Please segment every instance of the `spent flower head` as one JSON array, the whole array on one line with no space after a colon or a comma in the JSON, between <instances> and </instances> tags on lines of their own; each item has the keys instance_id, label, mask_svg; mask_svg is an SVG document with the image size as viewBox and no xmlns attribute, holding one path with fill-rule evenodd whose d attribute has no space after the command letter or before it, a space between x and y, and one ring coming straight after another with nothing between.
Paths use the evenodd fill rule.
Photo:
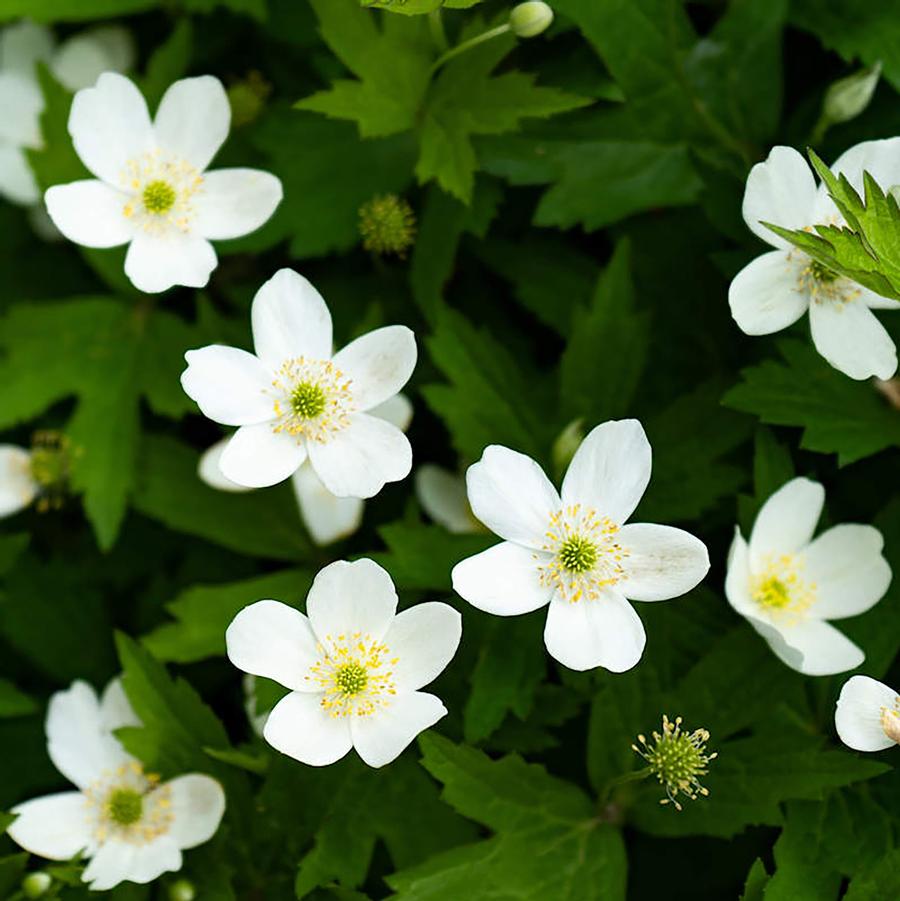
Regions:
<instances>
[{"instance_id":1,"label":"spent flower head","mask_svg":"<svg viewBox=\"0 0 900 901\"><path fill-rule=\"evenodd\" d=\"M393 194L375 196L361 206L359 212L359 230L363 240L364 249L377 255L395 255L402 259L414 242L416 234L416 221L414 213L410 205L405 199Z\"/></svg>"}]
</instances>

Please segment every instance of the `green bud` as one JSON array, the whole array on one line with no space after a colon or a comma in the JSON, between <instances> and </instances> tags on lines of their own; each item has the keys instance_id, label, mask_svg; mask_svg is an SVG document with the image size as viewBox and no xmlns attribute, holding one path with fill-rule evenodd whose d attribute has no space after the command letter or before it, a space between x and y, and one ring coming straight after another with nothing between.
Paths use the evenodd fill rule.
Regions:
<instances>
[{"instance_id":1,"label":"green bud","mask_svg":"<svg viewBox=\"0 0 900 901\"><path fill-rule=\"evenodd\" d=\"M584 438L583 422L582 418L577 418L567 425L555 440L551 452L554 471L560 477L566 469Z\"/></svg>"},{"instance_id":2,"label":"green bud","mask_svg":"<svg viewBox=\"0 0 900 901\"><path fill-rule=\"evenodd\" d=\"M232 112L232 126L239 127L248 124L256 119L261 114L273 87L257 71L253 70L248 73L246 78L233 84L228 88L227 93Z\"/></svg>"},{"instance_id":3,"label":"green bud","mask_svg":"<svg viewBox=\"0 0 900 901\"><path fill-rule=\"evenodd\" d=\"M538 35L545 31L552 23L554 16L553 12L548 4L539 0L528 0L514 7L510 13L509 24L514 34L521 38L530 38Z\"/></svg>"},{"instance_id":4,"label":"green bud","mask_svg":"<svg viewBox=\"0 0 900 901\"><path fill-rule=\"evenodd\" d=\"M869 103L877 86L881 71L881 62L872 65L835 82L828 89L823 100L823 116L831 123L842 123L854 118L865 110Z\"/></svg>"},{"instance_id":5,"label":"green bud","mask_svg":"<svg viewBox=\"0 0 900 901\"><path fill-rule=\"evenodd\" d=\"M51 886L53 881L51 876L47 873L42 871L36 871L31 873L22 880L22 889L26 897L30 899L36 899L42 897L48 890Z\"/></svg>"},{"instance_id":6,"label":"green bud","mask_svg":"<svg viewBox=\"0 0 900 901\"><path fill-rule=\"evenodd\" d=\"M170 886L168 892L169 901L193 901L196 897L196 889L192 882L183 878L177 881Z\"/></svg>"}]
</instances>

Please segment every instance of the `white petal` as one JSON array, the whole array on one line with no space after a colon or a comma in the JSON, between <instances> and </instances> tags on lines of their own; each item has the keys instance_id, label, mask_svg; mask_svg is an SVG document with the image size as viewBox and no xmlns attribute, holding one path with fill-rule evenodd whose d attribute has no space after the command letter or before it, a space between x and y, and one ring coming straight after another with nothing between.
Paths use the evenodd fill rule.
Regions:
<instances>
[{"instance_id":1,"label":"white petal","mask_svg":"<svg viewBox=\"0 0 900 901\"><path fill-rule=\"evenodd\" d=\"M896 744L885 734L881 719L883 710L893 711L899 708L897 692L888 686L864 675L853 675L842 687L835 711L835 728L842 742L852 749L869 752L881 751Z\"/></svg>"},{"instance_id":2,"label":"white petal","mask_svg":"<svg viewBox=\"0 0 900 901\"><path fill-rule=\"evenodd\" d=\"M75 95L69 117L68 126L76 151L84 164L96 177L114 186L123 186L127 162L155 149L155 141L145 100L136 86L128 78L108 71L101 75L94 87L81 90Z\"/></svg>"},{"instance_id":3,"label":"white petal","mask_svg":"<svg viewBox=\"0 0 900 901\"><path fill-rule=\"evenodd\" d=\"M693 588L706 576L710 565L706 545L690 533L670 526L640 523L624 525L617 539L628 555L624 563L626 578L615 586L626 598L642 601L657 601L681 596Z\"/></svg>"},{"instance_id":4,"label":"white petal","mask_svg":"<svg viewBox=\"0 0 900 901\"><path fill-rule=\"evenodd\" d=\"M16 147L26 147L35 148L41 146L40 114L44 107L43 96L36 80L11 72L0 72L0 108L3 112L0 122L0 141L9 143Z\"/></svg>"},{"instance_id":5,"label":"white petal","mask_svg":"<svg viewBox=\"0 0 900 901\"><path fill-rule=\"evenodd\" d=\"M313 540L318 546L324 546L354 533L361 525L364 508L364 500L351 497L337 497L328 490L316 473L311 464L307 462L296 471L292 478L292 484L303 521Z\"/></svg>"},{"instance_id":6,"label":"white petal","mask_svg":"<svg viewBox=\"0 0 900 901\"><path fill-rule=\"evenodd\" d=\"M357 410L366 411L381 404L398 393L408 381L415 367L417 355L414 333L405 326L396 325L381 328L361 336L345 347L334 356L334 363L351 381L351 392Z\"/></svg>"},{"instance_id":7,"label":"white petal","mask_svg":"<svg viewBox=\"0 0 900 901\"><path fill-rule=\"evenodd\" d=\"M82 878L95 891L108 890L125 881L143 884L153 881L166 872L179 871L182 865L182 855L176 844L169 835L165 834L143 844L129 842L114 838L107 841L102 845L83 873Z\"/></svg>"},{"instance_id":8,"label":"white petal","mask_svg":"<svg viewBox=\"0 0 900 901\"><path fill-rule=\"evenodd\" d=\"M349 717L333 717L321 707L321 695L292 692L279 701L269 715L264 728L264 739L278 751L308 765L321 766L330 764L345 756L352 746Z\"/></svg>"},{"instance_id":9,"label":"white petal","mask_svg":"<svg viewBox=\"0 0 900 901\"><path fill-rule=\"evenodd\" d=\"M779 248L789 248L789 243L768 230L760 221L765 221L790 229L804 228L815 223L816 184L812 171L804 158L793 147L775 146L770 152L766 161L753 166L747 180L742 210L744 219L749 228L766 243Z\"/></svg>"},{"instance_id":10,"label":"white petal","mask_svg":"<svg viewBox=\"0 0 900 901\"><path fill-rule=\"evenodd\" d=\"M253 337L256 354L274 370L278 368L287 360L299 357L318 360L329 359L332 351L332 321L327 306L319 293L307 279L290 269L281 269L260 288L254 298L251 311Z\"/></svg>"},{"instance_id":11,"label":"white petal","mask_svg":"<svg viewBox=\"0 0 900 901\"><path fill-rule=\"evenodd\" d=\"M386 421L402 431L407 431L411 422L414 410L412 403L406 395L398 393L382 403L370 409L369 414Z\"/></svg>"},{"instance_id":12,"label":"white petal","mask_svg":"<svg viewBox=\"0 0 900 901\"><path fill-rule=\"evenodd\" d=\"M202 189L195 201L195 218L192 224L193 230L204 237L213 240L233 239L253 232L269 219L284 196L280 179L267 172L246 168L235 168L214 171L205 173Z\"/></svg>"},{"instance_id":13,"label":"white petal","mask_svg":"<svg viewBox=\"0 0 900 901\"><path fill-rule=\"evenodd\" d=\"M127 726L141 726L141 722L134 711L123 687L121 678L117 677L111 680L103 692L100 701L100 710L101 720L104 728L111 731Z\"/></svg>"},{"instance_id":14,"label":"white petal","mask_svg":"<svg viewBox=\"0 0 900 901\"><path fill-rule=\"evenodd\" d=\"M37 204L40 200L40 191L23 150L8 144L0 142L0 195L13 203L20 205L28 205Z\"/></svg>"},{"instance_id":15,"label":"white petal","mask_svg":"<svg viewBox=\"0 0 900 901\"><path fill-rule=\"evenodd\" d=\"M759 613L758 606L753 600L750 589L751 575L749 560L749 546L736 527L735 535L728 554L725 592L727 600L736 611L743 616L755 616Z\"/></svg>"},{"instance_id":16,"label":"white petal","mask_svg":"<svg viewBox=\"0 0 900 901\"><path fill-rule=\"evenodd\" d=\"M613 672L623 672L635 666L641 658L646 640L645 632L640 619L629 603L615 591L607 589L600 597L587 601L570 602L555 596L550 604L544 635L546 647L551 656L570 669L582 671L601 666Z\"/></svg>"},{"instance_id":17,"label":"white petal","mask_svg":"<svg viewBox=\"0 0 900 901\"><path fill-rule=\"evenodd\" d=\"M560 496L537 462L525 455L499 445L490 445L484 451L480 461L469 467L466 474L467 493L470 506L477 519L503 539L534 548L542 548L551 517L561 509Z\"/></svg>"},{"instance_id":18,"label":"white petal","mask_svg":"<svg viewBox=\"0 0 900 901\"><path fill-rule=\"evenodd\" d=\"M104 772L111 771L132 759L110 732L104 721L96 693L86 682L78 680L67 690L56 693L50 699L45 725L48 743L48 754L59 772L81 789L87 788Z\"/></svg>"},{"instance_id":19,"label":"white petal","mask_svg":"<svg viewBox=\"0 0 900 901\"><path fill-rule=\"evenodd\" d=\"M785 628L778 628L773 625L751 620L755 628L766 638L775 654L788 666L805 675L823 676L832 675L854 669L863 663L865 656L862 650L837 629L824 621L810 619L804 622Z\"/></svg>"},{"instance_id":20,"label":"white petal","mask_svg":"<svg viewBox=\"0 0 900 901\"><path fill-rule=\"evenodd\" d=\"M841 524L828 530L811 543L806 552L804 577L815 584L816 601L810 612L813 616L823 619L838 619L863 613L876 604L885 594L891 581L891 569L882 555L883 537L877 529L869 525Z\"/></svg>"},{"instance_id":21,"label":"white petal","mask_svg":"<svg viewBox=\"0 0 900 901\"><path fill-rule=\"evenodd\" d=\"M106 26L79 33L64 41L52 60L51 69L58 81L71 91L93 86L101 74L106 71L124 72L130 68L134 59L134 45L129 32L122 27Z\"/></svg>"},{"instance_id":22,"label":"white petal","mask_svg":"<svg viewBox=\"0 0 900 901\"><path fill-rule=\"evenodd\" d=\"M392 762L421 732L429 728L446 715L447 711L440 699L433 695L421 692L412 692L398 695L387 708L378 710L374 715L351 718L351 729L353 745L359 755L369 766L377 768Z\"/></svg>"},{"instance_id":23,"label":"white petal","mask_svg":"<svg viewBox=\"0 0 900 901\"><path fill-rule=\"evenodd\" d=\"M396 657L398 662L394 670L394 681L399 691L414 691L432 682L447 666L455 654L460 642L462 631L462 620L460 614L450 605L439 602L429 602L416 605L398 614L394 619L383 640L392 657Z\"/></svg>"},{"instance_id":24,"label":"white petal","mask_svg":"<svg viewBox=\"0 0 900 901\"><path fill-rule=\"evenodd\" d=\"M868 289L862 286L856 286L858 300L870 309L900 310L900 301L883 297Z\"/></svg>"},{"instance_id":25,"label":"white petal","mask_svg":"<svg viewBox=\"0 0 900 901\"><path fill-rule=\"evenodd\" d=\"M307 611L312 629L320 643L329 648L333 646L333 637L360 632L376 640L383 638L394 619L398 601L396 591L390 576L381 566L369 559L364 558L354 562L338 561L325 567L316 575L307 598Z\"/></svg>"},{"instance_id":26,"label":"white petal","mask_svg":"<svg viewBox=\"0 0 900 901\"><path fill-rule=\"evenodd\" d=\"M865 304L856 300L843 303L825 300L810 305L810 321L812 337L817 350L831 365L851 378L860 380L875 376L882 379L889 379L896 373L898 361L895 343L884 327Z\"/></svg>"},{"instance_id":27,"label":"white petal","mask_svg":"<svg viewBox=\"0 0 900 901\"><path fill-rule=\"evenodd\" d=\"M220 459L220 469L225 477L238 484L251 488L268 487L279 483L293 475L306 459L306 449L295 437L284 432L274 433L271 423L264 423L242 426L230 440Z\"/></svg>"},{"instance_id":28,"label":"white petal","mask_svg":"<svg viewBox=\"0 0 900 901\"><path fill-rule=\"evenodd\" d=\"M31 476L30 453L25 449L12 445L0 445L0 518L12 515L28 506L39 492L40 487Z\"/></svg>"},{"instance_id":29,"label":"white petal","mask_svg":"<svg viewBox=\"0 0 900 901\"><path fill-rule=\"evenodd\" d=\"M733 279L729 288L729 303L733 319L741 330L748 335L770 334L788 327L798 320L809 307L809 295L800 288L800 264L784 250L775 250L758 257L742 269Z\"/></svg>"},{"instance_id":30,"label":"white petal","mask_svg":"<svg viewBox=\"0 0 900 901\"><path fill-rule=\"evenodd\" d=\"M198 774L188 774L170 780L155 791L169 790L173 820L168 834L179 848L186 849L195 847L209 840L217 831L225 810L226 803L225 794L221 785L218 781L206 775Z\"/></svg>"},{"instance_id":31,"label":"white petal","mask_svg":"<svg viewBox=\"0 0 900 901\"><path fill-rule=\"evenodd\" d=\"M100 25L81 33L84 38L101 47L106 58L106 71L126 72L135 65L136 55L135 42L129 30L121 26L115 25Z\"/></svg>"},{"instance_id":32,"label":"white petal","mask_svg":"<svg viewBox=\"0 0 900 901\"><path fill-rule=\"evenodd\" d=\"M361 413L353 416L350 424L324 443L310 442L309 451L311 462L321 480L332 493L340 497L368 498L377 494L386 483L400 481L409 474L412 466L412 451L409 441L401 431L389 423L372 415Z\"/></svg>"},{"instance_id":33,"label":"white petal","mask_svg":"<svg viewBox=\"0 0 900 901\"><path fill-rule=\"evenodd\" d=\"M793 554L802 549L810 542L823 507L825 494L822 484L800 477L791 480L781 487L766 500L756 517L749 543L751 572L758 572L765 564L765 558Z\"/></svg>"},{"instance_id":34,"label":"white petal","mask_svg":"<svg viewBox=\"0 0 900 901\"><path fill-rule=\"evenodd\" d=\"M216 268L217 258L213 247L206 239L199 236L171 230L160 235L154 235L142 232L136 234L129 247L125 262L125 273L138 289L147 293L159 293L175 286L199 288L205 287L212 271Z\"/></svg>"},{"instance_id":35,"label":"white petal","mask_svg":"<svg viewBox=\"0 0 900 901\"><path fill-rule=\"evenodd\" d=\"M242 493L252 490L244 486L239 485L228 479L222 473L220 467L221 457L230 439L230 435L215 443L201 455L198 466L198 476L206 484L215 489L235 493Z\"/></svg>"},{"instance_id":36,"label":"white petal","mask_svg":"<svg viewBox=\"0 0 900 901\"><path fill-rule=\"evenodd\" d=\"M0 30L0 67L5 71L14 71L33 79L36 74L35 65L38 61L49 62L54 52L54 41L52 33L47 27L25 20L6 27Z\"/></svg>"},{"instance_id":37,"label":"white petal","mask_svg":"<svg viewBox=\"0 0 900 901\"><path fill-rule=\"evenodd\" d=\"M415 475L415 487L418 500L427 515L450 532L458 534L472 533L478 530L478 524L469 508L465 480L460 476L432 464L425 464L418 469Z\"/></svg>"},{"instance_id":38,"label":"white petal","mask_svg":"<svg viewBox=\"0 0 900 901\"><path fill-rule=\"evenodd\" d=\"M576 452L565 476L561 492L563 504L567 506L576 504L591 507L617 524L622 525L632 513L643 495L650 478L652 457L651 447L641 424L636 419L606 422L594 428L585 438Z\"/></svg>"},{"instance_id":39,"label":"white petal","mask_svg":"<svg viewBox=\"0 0 900 901\"><path fill-rule=\"evenodd\" d=\"M225 635L227 654L232 664L247 673L271 679L286 687L296 691L312 690L308 678L311 668L321 656L317 649L316 639L307 617L294 608L275 600L261 600L247 606L236 615L228 627Z\"/></svg>"},{"instance_id":40,"label":"white petal","mask_svg":"<svg viewBox=\"0 0 900 901\"><path fill-rule=\"evenodd\" d=\"M844 175L859 194L864 198L864 182L863 173L867 171L885 192L891 187L900 183L900 136L886 139L867 141L850 148L837 159L831 168L835 175Z\"/></svg>"},{"instance_id":41,"label":"white petal","mask_svg":"<svg viewBox=\"0 0 900 901\"><path fill-rule=\"evenodd\" d=\"M231 112L229 102L221 82L213 76L206 75L177 81L168 88L161 101L155 117L153 127L158 144L162 149L183 159L200 171L205 170L227 137L230 125Z\"/></svg>"},{"instance_id":42,"label":"white petal","mask_svg":"<svg viewBox=\"0 0 900 901\"><path fill-rule=\"evenodd\" d=\"M539 555L530 549L511 542L503 542L480 553L461 561L454 566L451 575L454 590L469 603L486 612L503 616L517 615L533 611L549 603L553 593L552 588L542 585L539 578L538 567L542 560L550 560L549 554Z\"/></svg>"},{"instance_id":43,"label":"white petal","mask_svg":"<svg viewBox=\"0 0 900 901\"><path fill-rule=\"evenodd\" d=\"M45 201L48 213L54 224L65 237L79 245L96 248L108 248L121 245L131 240L134 234L133 222L125 216L123 210L128 198L124 194L100 181L91 179L51 187L45 192Z\"/></svg>"},{"instance_id":44,"label":"white petal","mask_svg":"<svg viewBox=\"0 0 900 901\"><path fill-rule=\"evenodd\" d=\"M65 792L38 798L18 805L11 810L19 816L8 829L8 835L24 849L39 856L53 860L66 860L83 850L92 851L94 846L93 834L88 813L87 800L81 792Z\"/></svg>"},{"instance_id":45,"label":"white petal","mask_svg":"<svg viewBox=\"0 0 900 901\"><path fill-rule=\"evenodd\" d=\"M227 425L250 425L265 423L274 418L273 403L266 393L270 386L271 374L257 357L240 349L219 345L210 345L199 349L187 351L184 356L188 366L181 375L181 383L184 390L198 405L203 414L214 421Z\"/></svg>"}]
</instances>

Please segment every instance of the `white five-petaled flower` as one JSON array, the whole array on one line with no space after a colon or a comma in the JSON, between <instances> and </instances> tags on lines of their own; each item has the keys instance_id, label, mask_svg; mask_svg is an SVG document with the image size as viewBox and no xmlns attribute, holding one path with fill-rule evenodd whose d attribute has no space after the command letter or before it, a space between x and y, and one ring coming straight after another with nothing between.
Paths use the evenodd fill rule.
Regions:
<instances>
[{"instance_id":1,"label":"white five-petaled flower","mask_svg":"<svg viewBox=\"0 0 900 901\"><path fill-rule=\"evenodd\" d=\"M209 75L174 82L164 94L152 123L142 93L127 77L105 72L93 87L79 91L73 100L68 126L77 154L96 178L51 187L44 196L52 221L67 238L86 247L107 248L129 244L124 270L134 285L144 292L161 292L176 285L204 287L218 261L210 241L236 238L252 232L268 220L283 196L278 178L261 170L239 168L205 171L229 133L231 109L221 81Z\"/></svg>"},{"instance_id":2,"label":"white five-petaled flower","mask_svg":"<svg viewBox=\"0 0 900 901\"><path fill-rule=\"evenodd\" d=\"M499 615L520 615L550 604L543 638L551 656L571 669L584 670L600 666L615 672L627 671L639 661L647 638L641 620L627 600L656 601L683 595L703 579L710 565L705 544L685 531L668 526L639 523L626 524L649 484L652 451L641 424L634 419L602 423L588 434L573 457L559 494L538 464L529 457L501 446L489 446L467 473L468 498L475 516L505 541L456 565L452 572L454 590L475 607Z\"/></svg>"},{"instance_id":3,"label":"white five-petaled flower","mask_svg":"<svg viewBox=\"0 0 900 901\"><path fill-rule=\"evenodd\" d=\"M853 675L842 687L835 711L835 728L842 742L852 749L867 752L880 751L900 743L900 695L892 688L865 675Z\"/></svg>"},{"instance_id":4,"label":"white five-petaled flower","mask_svg":"<svg viewBox=\"0 0 900 901\"><path fill-rule=\"evenodd\" d=\"M11 810L17 817L7 831L13 840L28 851L51 860L68 860L80 852L91 859L81 878L95 890L108 890L123 881L145 883L182 866L182 850L204 843L216 833L225 808L225 795L219 782L203 774L187 774L162 783L124 750L112 731L121 727L140 725L118 680L111 682L100 700L88 684L77 680L68 690L55 694L50 700L46 723L49 756L58 770L79 789L24 802Z\"/></svg>"},{"instance_id":5,"label":"white five-petaled flower","mask_svg":"<svg viewBox=\"0 0 900 901\"><path fill-rule=\"evenodd\" d=\"M767 222L789 229L813 230L814 225L844 224L843 218L822 184L817 187L810 165L791 147L774 147L765 162L755 165L748 176L743 205L744 221L757 236L776 249L756 258L735 276L729 290L729 303L734 320L747 335L771 334L790 326L808 310L812 337L817 351L834 367L855 380L874 376L888 380L897 371L897 354L893 340L871 311L875 309L900 309L898 301L887 299L824 267L760 223ZM864 171L868 171L885 192L900 181L900 138L864 142L846 151L833 166L834 174L843 174L862 196Z\"/></svg>"},{"instance_id":6,"label":"white five-petaled flower","mask_svg":"<svg viewBox=\"0 0 900 901\"><path fill-rule=\"evenodd\" d=\"M363 335L333 355L331 314L320 295L307 280L292 270L282 269L260 288L253 301L251 315L255 354L217 344L186 352L187 367L180 380L184 389L207 417L224 425L240 426L220 456L219 469L228 480L246 487L267 487L290 477L307 459L326 489L338 497L369 498L378 493L385 484L405 478L411 470L412 454L408 439L398 427L371 413L402 390L414 370L417 353L413 332L404 326L387 326Z\"/></svg>"},{"instance_id":7,"label":"white five-petaled flower","mask_svg":"<svg viewBox=\"0 0 900 901\"><path fill-rule=\"evenodd\" d=\"M417 469L415 476L415 485L416 495L422 508L429 517L450 532L456 534L462 534L482 532L484 527L473 515L467 497L465 481L463 477L433 464L425 464Z\"/></svg>"},{"instance_id":8,"label":"white five-petaled flower","mask_svg":"<svg viewBox=\"0 0 900 901\"><path fill-rule=\"evenodd\" d=\"M328 491L308 460L292 475L291 480L301 517L312 539L317 545L324 546L354 533L362 523L364 500L353 497L338 497ZM237 484L224 476L219 465L221 457L230 439L226 437L214 444L201 456L198 473L202 481L216 489L232 492L245 492L253 490ZM404 431L408 428L413 414L412 403L402 394L398 394L369 411L370 415L378 417Z\"/></svg>"},{"instance_id":9,"label":"white five-petaled flower","mask_svg":"<svg viewBox=\"0 0 900 901\"><path fill-rule=\"evenodd\" d=\"M865 655L859 647L826 621L863 614L882 598L891 582L891 570L881 553L883 543L882 533L870 525L840 524L812 539L823 506L825 493L822 485L805 478L794 478L768 498L757 515L748 544L737 529L729 554L725 588L728 601L766 640L775 654L788 666L806 675L829 675L853 669L862 663Z\"/></svg>"},{"instance_id":10,"label":"white five-petaled flower","mask_svg":"<svg viewBox=\"0 0 900 901\"><path fill-rule=\"evenodd\" d=\"M449 605L436 602L422 603L396 614L397 596L388 572L368 558L352 562L337 561L318 572L307 598L307 616L275 600L261 600L240 611L226 631L227 654L234 665L248 673L269 678L292 690L272 709L264 726L264 737L276 750L315 767L333 763L353 748L368 765L379 768L395 759L420 732L432 726L448 712L438 697L418 690L433 681L453 658L461 637L461 616Z\"/></svg>"}]
</instances>

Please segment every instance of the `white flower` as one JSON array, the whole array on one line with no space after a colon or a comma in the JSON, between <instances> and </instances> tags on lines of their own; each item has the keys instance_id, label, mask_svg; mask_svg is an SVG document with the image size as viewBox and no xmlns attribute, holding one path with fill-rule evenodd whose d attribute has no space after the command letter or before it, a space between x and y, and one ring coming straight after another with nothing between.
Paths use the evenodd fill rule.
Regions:
<instances>
[{"instance_id":1,"label":"white flower","mask_svg":"<svg viewBox=\"0 0 900 901\"><path fill-rule=\"evenodd\" d=\"M331 493L339 497L367 498L376 495L386 483L404 479L411 469L412 452L403 431L371 412L397 394L409 379L417 361L414 334L405 326L388 326L363 335L333 355L331 316L321 296L303 276L284 268L261 287L252 303L251 318L256 355L231 347L213 345L185 353L188 367L180 377L183 388L207 417L224 425L240 426L218 461L224 477L244 487L265 487L286 480L308 459L317 476Z\"/></svg>"},{"instance_id":2,"label":"white flower","mask_svg":"<svg viewBox=\"0 0 900 901\"><path fill-rule=\"evenodd\" d=\"M338 497L328 491L308 460L292 475L291 480L301 517L312 539L317 545L324 546L354 533L362 523L364 500L352 497ZM209 448L200 458L198 476L211 487L228 492L245 492L253 490L229 480L221 471L219 463L230 438L225 437ZM403 431L407 430L412 417L412 403L402 394L398 394L369 411L371 415L385 420Z\"/></svg>"},{"instance_id":3,"label":"white flower","mask_svg":"<svg viewBox=\"0 0 900 901\"><path fill-rule=\"evenodd\" d=\"M476 533L483 531L482 526L474 516L468 502L465 481L463 477L433 464L425 464L418 469L415 475L415 488L417 497L424 511L430 518L450 532L456 534Z\"/></svg>"},{"instance_id":4,"label":"white flower","mask_svg":"<svg viewBox=\"0 0 900 901\"><path fill-rule=\"evenodd\" d=\"M438 697L418 690L433 681L453 658L461 638L461 616L448 604L433 602L419 604L397 614L397 595L388 572L369 559L333 563L318 572L307 598L307 616L276 600L261 600L240 611L226 631L227 654L234 665L245 672L271 679L292 690L272 710L264 726L264 737L276 750L315 767L333 763L353 748L368 765L379 768L395 759L420 732L435 724L447 711Z\"/></svg>"},{"instance_id":5,"label":"white flower","mask_svg":"<svg viewBox=\"0 0 900 901\"><path fill-rule=\"evenodd\" d=\"M14 445L2 444L0 448L0 518L12 515L29 506L41 491L41 484L33 477L30 451Z\"/></svg>"},{"instance_id":6,"label":"white flower","mask_svg":"<svg viewBox=\"0 0 900 901\"><path fill-rule=\"evenodd\" d=\"M900 697L896 691L884 684L864 675L853 675L842 687L835 711L835 728L842 742L852 749L869 752L880 751L900 743Z\"/></svg>"},{"instance_id":7,"label":"white flower","mask_svg":"<svg viewBox=\"0 0 900 901\"><path fill-rule=\"evenodd\" d=\"M818 352L834 367L854 379L864 379L874 375L887 380L898 370L895 344L871 310L876 309L899 309L900 302L882 297L845 277L837 276L761 224L763 220L785 228L811 230L814 225L843 224L843 218L822 184L817 187L812 171L801 155L790 147L774 147L765 162L755 165L748 176L742 212L749 229L775 249L750 262L733 280L728 293L733 319L747 335L769 334L787 328L809 310L812 338ZM885 191L900 181L900 138L860 143L843 154L832 167L835 174L844 174L858 192L863 193L863 171L868 171Z\"/></svg>"},{"instance_id":8,"label":"white flower","mask_svg":"<svg viewBox=\"0 0 900 901\"><path fill-rule=\"evenodd\" d=\"M705 545L687 532L667 526L640 523L625 525L645 491L651 473L651 449L641 424L637 420L609 421L591 430L574 455L559 494L538 464L529 457L500 446L489 446L467 473L468 498L475 516L505 541L456 565L451 573L455 591L479 609L502 616L522 614L550 604L543 638L550 655L568 667L579 671L601 666L615 672L627 671L639 661L647 638L641 620L627 600L654 601L676 597L692 589L705 575L710 565Z\"/></svg>"},{"instance_id":9,"label":"white flower","mask_svg":"<svg viewBox=\"0 0 900 901\"><path fill-rule=\"evenodd\" d=\"M94 82L104 70L123 71L132 65L134 53L130 35L120 27L108 26L79 33L68 39L56 50L52 33L47 28L28 22L21 22L0 31L0 109L4 110L0 122L0 194L12 202L23 205L36 205L40 199L40 192L27 160L26 148L39 149L42 145L39 117L44 107L43 97L37 78L36 65L39 61L47 64L58 81L71 90L76 90Z\"/></svg>"},{"instance_id":10,"label":"white flower","mask_svg":"<svg viewBox=\"0 0 900 901\"><path fill-rule=\"evenodd\" d=\"M22 803L11 810L18 817L8 829L11 839L30 852L54 860L68 860L80 852L91 861L81 877L95 890L109 889L124 881L148 883L165 872L180 870L183 850L204 843L215 834L225 809L225 795L218 781L201 774L187 774L162 783L124 750L112 731L124 726L140 725L117 679L106 688L101 700L87 683L79 681L51 698L46 723L49 756L58 770L79 789L55 794Z\"/></svg>"},{"instance_id":11,"label":"white flower","mask_svg":"<svg viewBox=\"0 0 900 901\"><path fill-rule=\"evenodd\" d=\"M76 151L84 164L97 178L51 187L44 197L54 225L69 239L87 247L106 248L129 244L124 271L139 290L156 293L178 285L204 287L218 261L210 241L236 238L258 229L271 215L282 198L281 182L273 175L254 169L240 168L205 171L229 133L230 107L221 81L210 75L174 82L164 94L152 123L142 93L127 77L105 72L93 87L79 91L73 100L68 126Z\"/></svg>"},{"instance_id":12,"label":"white flower","mask_svg":"<svg viewBox=\"0 0 900 901\"><path fill-rule=\"evenodd\" d=\"M883 540L880 531L869 525L841 524L812 539L824 502L824 487L806 478L794 478L769 497L757 515L748 544L737 529L729 554L725 588L728 601L766 640L775 654L788 666L806 675L829 675L853 669L865 660L862 650L826 621L858 615L873 607L885 594L891 579L890 568L881 554Z\"/></svg>"}]
</instances>

